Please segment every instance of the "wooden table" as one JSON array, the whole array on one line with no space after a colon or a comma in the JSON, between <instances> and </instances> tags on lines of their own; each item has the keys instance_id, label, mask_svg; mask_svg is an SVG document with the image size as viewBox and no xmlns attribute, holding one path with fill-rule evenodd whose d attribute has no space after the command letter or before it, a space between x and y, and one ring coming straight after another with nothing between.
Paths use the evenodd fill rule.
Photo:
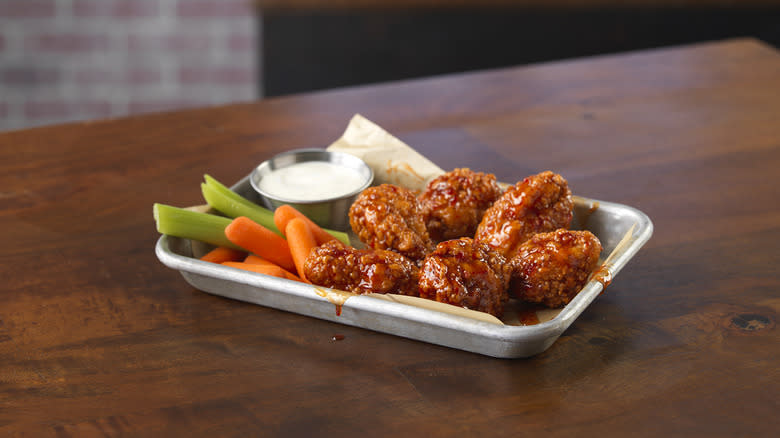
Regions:
<instances>
[{"instance_id":1,"label":"wooden table","mask_svg":"<svg viewBox=\"0 0 780 438\"><path fill-rule=\"evenodd\" d=\"M780 54L754 39L730 41L315 93L222 107L0 133L0 276L3 280L0 313L0 435L57 436L130 435L179 436L476 436L489 435L628 436L772 436L780 427L780 336L776 325L780 308L780 177ZM339 137L354 112L374 120L444 168L466 166L495 173L500 180L515 180L548 168L564 174L577 194L636 206L654 220L655 235L606 290L548 351L527 360L496 359L220 298L196 290L156 259L152 202L184 206L201 203L198 185L205 172L232 184L256 163L288 148L324 146Z\"/></svg>"}]
</instances>

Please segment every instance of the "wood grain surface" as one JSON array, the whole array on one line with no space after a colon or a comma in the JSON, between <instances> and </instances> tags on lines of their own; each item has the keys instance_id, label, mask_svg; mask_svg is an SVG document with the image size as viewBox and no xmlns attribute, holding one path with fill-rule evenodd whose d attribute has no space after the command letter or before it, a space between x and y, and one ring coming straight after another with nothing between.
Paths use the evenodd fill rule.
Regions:
<instances>
[{"instance_id":1,"label":"wood grain surface","mask_svg":"<svg viewBox=\"0 0 780 438\"><path fill-rule=\"evenodd\" d=\"M345 89L196 110L0 133L0 436L523 436L773 436L780 427L780 339L776 325L780 308L780 53L758 41L745 39ZM336 139L356 112L382 125L445 169L466 165L509 182L548 168L566 176L575 194L632 205L650 215L656 228L653 238L551 348L536 357L517 360L496 359L229 300L195 290L154 256L153 202L184 206L202 203L198 186L204 172L231 184L247 174L252 166L280 151L302 147L323 147Z\"/></svg>"}]
</instances>

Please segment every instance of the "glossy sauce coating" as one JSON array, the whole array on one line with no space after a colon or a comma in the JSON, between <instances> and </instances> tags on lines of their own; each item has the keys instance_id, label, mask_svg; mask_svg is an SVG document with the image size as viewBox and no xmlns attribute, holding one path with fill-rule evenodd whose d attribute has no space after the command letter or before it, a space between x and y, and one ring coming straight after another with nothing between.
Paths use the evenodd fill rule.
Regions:
<instances>
[{"instance_id":1,"label":"glossy sauce coating","mask_svg":"<svg viewBox=\"0 0 780 438\"><path fill-rule=\"evenodd\" d=\"M353 231L363 243L374 249L392 250L412 259L419 260L432 250L434 245L429 235L422 217L422 211L414 192L402 187L388 184L384 184L368 188L361 193L351 207L349 213L350 224Z\"/></svg>"},{"instance_id":2,"label":"glossy sauce coating","mask_svg":"<svg viewBox=\"0 0 780 438\"><path fill-rule=\"evenodd\" d=\"M550 171L546 171L536 175L530 176L511 187L486 211L475 235L475 240L486 244L508 258L512 258L522 243L536 233L550 232L559 228L569 228L573 215L573 200L567 181L561 176Z\"/></svg>"},{"instance_id":3,"label":"glossy sauce coating","mask_svg":"<svg viewBox=\"0 0 780 438\"><path fill-rule=\"evenodd\" d=\"M425 190L419 197L428 231L432 239L437 242L456 238L473 236L486 210L500 197L502 192L493 174L487 174L473 171L467 168L459 168L444 174L430 181Z\"/></svg>"},{"instance_id":4,"label":"glossy sauce coating","mask_svg":"<svg viewBox=\"0 0 780 438\"><path fill-rule=\"evenodd\" d=\"M420 297L484 312L500 317L509 298L507 291L512 267L503 256L490 250L486 245L477 243L470 238L461 238L443 242L437 245L436 249L424 259L420 272L419 287Z\"/></svg>"},{"instance_id":5,"label":"glossy sauce coating","mask_svg":"<svg viewBox=\"0 0 780 438\"><path fill-rule=\"evenodd\" d=\"M516 256L511 261L513 269L510 290L515 297L524 301L542 304L550 308L560 307L569 303L583 287L596 267L602 247L597 237L588 231L576 231L560 229L553 232L537 234L521 245Z\"/></svg>"},{"instance_id":6,"label":"glossy sauce coating","mask_svg":"<svg viewBox=\"0 0 780 438\"><path fill-rule=\"evenodd\" d=\"M417 286L419 273L417 265L405 257L393 251L368 249L360 250L346 246L335 240L324 244L312 250L305 263L304 267L306 276L313 284L360 294L371 293L391 293L414 296L418 296Z\"/></svg>"}]
</instances>

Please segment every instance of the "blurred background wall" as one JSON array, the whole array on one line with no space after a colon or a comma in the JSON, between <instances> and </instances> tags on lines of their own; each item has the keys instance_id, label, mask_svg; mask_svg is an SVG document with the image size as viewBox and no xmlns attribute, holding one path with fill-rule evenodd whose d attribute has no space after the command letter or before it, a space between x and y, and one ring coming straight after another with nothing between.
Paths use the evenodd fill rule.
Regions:
<instances>
[{"instance_id":1,"label":"blurred background wall","mask_svg":"<svg viewBox=\"0 0 780 438\"><path fill-rule=\"evenodd\" d=\"M69 121L116 117L140 113L244 101L301 92L456 72L532 63L744 36L755 37L775 46L780 45L780 0L0 0L0 131Z\"/></svg>"},{"instance_id":2,"label":"blurred background wall","mask_svg":"<svg viewBox=\"0 0 780 438\"><path fill-rule=\"evenodd\" d=\"M68 121L115 117L146 112L251 100L258 98L257 20L251 3L247 0L0 0L0 131Z\"/></svg>"},{"instance_id":3,"label":"blurred background wall","mask_svg":"<svg viewBox=\"0 0 780 438\"><path fill-rule=\"evenodd\" d=\"M263 46L262 74L265 96L454 72L525 64L738 37L755 37L775 46L780 45L780 1L776 0L330 0L256 0L264 9L261 37Z\"/></svg>"}]
</instances>

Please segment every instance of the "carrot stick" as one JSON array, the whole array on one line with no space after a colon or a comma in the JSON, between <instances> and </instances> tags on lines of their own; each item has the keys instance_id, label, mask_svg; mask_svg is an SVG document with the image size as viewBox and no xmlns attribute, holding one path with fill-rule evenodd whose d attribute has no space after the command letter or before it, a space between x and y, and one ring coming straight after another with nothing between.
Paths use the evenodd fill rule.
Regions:
<instances>
[{"instance_id":1,"label":"carrot stick","mask_svg":"<svg viewBox=\"0 0 780 438\"><path fill-rule=\"evenodd\" d=\"M274 222L279 230L284 233L289 222L295 218L299 218L305 221L313 234L318 245L320 245L336 238L292 206L286 204L276 208L274 212Z\"/></svg>"},{"instance_id":2,"label":"carrot stick","mask_svg":"<svg viewBox=\"0 0 780 438\"><path fill-rule=\"evenodd\" d=\"M218 246L201 257L200 260L216 263L220 263L228 261L241 261L246 257L246 253L243 251L225 247Z\"/></svg>"},{"instance_id":3,"label":"carrot stick","mask_svg":"<svg viewBox=\"0 0 780 438\"><path fill-rule=\"evenodd\" d=\"M222 265L236 268L244 270L287 279L302 282L301 278L300 278L277 265L270 264L264 265L241 262L224 262Z\"/></svg>"},{"instance_id":4,"label":"carrot stick","mask_svg":"<svg viewBox=\"0 0 780 438\"><path fill-rule=\"evenodd\" d=\"M270 261L290 271L295 271L295 265L291 255L287 241L272 231L244 216L240 216L232 220L230 224L225 228L225 235L232 243L244 249Z\"/></svg>"},{"instance_id":5,"label":"carrot stick","mask_svg":"<svg viewBox=\"0 0 780 438\"><path fill-rule=\"evenodd\" d=\"M242 262L246 264L251 264L263 266L276 267L283 269L278 265L254 254L249 254ZM301 281L301 279L296 276L292 273L286 270L284 271L295 277L296 280Z\"/></svg>"},{"instance_id":6,"label":"carrot stick","mask_svg":"<svg viewBox=\"0 0 780 438\"><path fill-rule=\"evenodd\" d=\"M263 265L270 265L279 266L265 259L254 254L248 254L243 261L245 263Z\"/></svg>"},{"instance_id":7,"label":"carrot stick","mask_svg":"<svg viewBox=\"0 0 780 438\"><path fill-rule=\"evenodd\" d=\"M312 249L317 246L316 240L307 223L302 219L297 217L290 220L287 224L285 229L285 233L292 257L296 267L298 274L303 280L307 280L304 271L304 265L308 256Z\"/></svg>"}]
</instances>

